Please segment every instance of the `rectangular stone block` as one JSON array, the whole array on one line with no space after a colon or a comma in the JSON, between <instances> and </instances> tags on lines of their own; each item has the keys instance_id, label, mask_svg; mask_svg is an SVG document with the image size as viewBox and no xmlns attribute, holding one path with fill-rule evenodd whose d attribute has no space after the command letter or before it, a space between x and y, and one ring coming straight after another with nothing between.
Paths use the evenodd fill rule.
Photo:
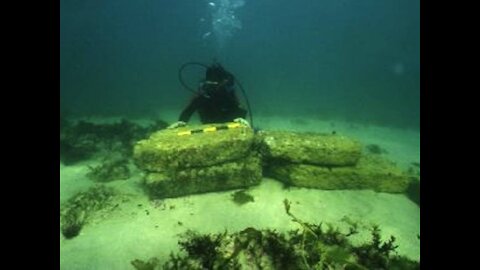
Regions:
<instances>
[{"instance_id":1,"label":"rectangular stone block","mask_svg":"<svg viewBox=\"0 0 480 270\"><path fill-rule=\"evenodd\" d=\"M372 189L379 192L398 193L402 193L406 191L412 178L412 177L398 168L394 163L377 156L371 155L361 157L355 166L335 167L325 167L312 165L288 163L281 163L271 164L266 172L267 175L290 185L296 186L329 190L354 189Z\"/></svg>"},{"instance_id":2,"label":"rectangular stone block","mask_svg":"<svg viewBox=\"0 0 480 270\"><path fill-rule=\"evenodd\" d=\"M262 131L259 135L262 139L262 153L267 162L274 160L284 160L293 163L311 164L315 165L334 166L344 166L355 165L360 157L362 149L361 144L356 140L340 135L332 134L310 133L289 132L281 131Z\"/></svg>"},{"instance_id":3,"label":"rectangular stone block","mask_svg":"<svg viewBox=\"0 0 480 270\"><path fill-rule=\"evenodd\" d=\"M137 142L134 148L134 159L136 164L140 169L151 172L163 172L167 170L174 170L217 165L222 163L239 159L248 156L251 150L254 138L254 133L252 129L235 123L229 123L225 124L212 124L208 125L184 127L175 129L165 129L152 134L150 138Z\"/></svg>"},{"instance_id":4,"label":"rectangular stone block","mask_svg":"<svg viewBox=\"0 0 480 270\"><path fill-rule=\"evenodd\" d=\"M256 156L250 156L250 157L234 161L212 166L196 168L191 168L148 173L144 180L144 185L147 192L151 198L163 198L176 197L200 193L221 191L233 189L243 188L259 184L262 178L262 170L260 158Z\"/></svg>"}]
</instances>

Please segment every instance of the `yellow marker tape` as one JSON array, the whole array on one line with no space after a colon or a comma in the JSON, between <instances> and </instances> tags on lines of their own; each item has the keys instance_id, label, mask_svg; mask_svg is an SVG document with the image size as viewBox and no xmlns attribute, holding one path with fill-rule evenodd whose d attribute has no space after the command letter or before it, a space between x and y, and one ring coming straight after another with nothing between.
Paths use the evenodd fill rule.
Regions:
<instances>
[{"instance_id":1,"label":"yellow marker tape","mask_svg":"<svg viewBox=\"0 0 480 270\"><path fill-rule=\"evenodd\" d=\"M241 124L239 123L231 123L227 124L227 127L230 128L236 128L241 127Z\"/></svg>"},{"instance_id":2,"label":"yellow marker tape","mask_svg":"<svg viewBox=\"0 0 480 270\"><path fill-rule=\"evenodd\" d=\"M188 131L179 132L176 134L180 136L187 135L191 135L191 131L190 130Z\"/></svg>"},{"instance_id":3,"label":"yellow marker tape","mask_svg":"<svg viewBox=\"0 0 480 270\"><path fill-rule=\"evenodd\" d=\"M228 123L228 124L220 126L216 126L206 127L202 129L198 129L183 131L177 133L178 136L191 135L195 133L215 132L216 131L234 128L238 128L244 126L239 123Z\"/></svg>"},{"instance_id":4,"label":"yellow marker tape","mask_svg":"<svg viewBox=\"0 0 480 270\"><path fill-rule=\"evenodd\" d=\"M215 127L206 127L208 128L204 128L203 131L206 132L213 132L217 130L217 128Z\"/></svg>"}]
</instances>

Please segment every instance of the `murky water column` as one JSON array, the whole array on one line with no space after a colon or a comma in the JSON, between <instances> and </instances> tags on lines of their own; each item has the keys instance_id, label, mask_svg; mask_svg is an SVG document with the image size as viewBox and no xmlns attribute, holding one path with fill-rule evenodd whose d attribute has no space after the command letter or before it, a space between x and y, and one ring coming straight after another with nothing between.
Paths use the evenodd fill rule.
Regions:
<instances>
[{"instance_id":1,"label":"murky water column","mask_svg":"<svg viewBox=\"0 0 480 270\"><path fill-rule=\"evenodd\" d=\"M224 60L226 54L225 49L228 42L237 30L242 28L241 22L235 14L236 10L245 4L245 0L215 0L207 2L209 15L209 19L211 20L211 26L209 30L203 34L203 39L213 39L215 48L216 56L222 58L218 60Z\"/></svg>"}]
</instances>

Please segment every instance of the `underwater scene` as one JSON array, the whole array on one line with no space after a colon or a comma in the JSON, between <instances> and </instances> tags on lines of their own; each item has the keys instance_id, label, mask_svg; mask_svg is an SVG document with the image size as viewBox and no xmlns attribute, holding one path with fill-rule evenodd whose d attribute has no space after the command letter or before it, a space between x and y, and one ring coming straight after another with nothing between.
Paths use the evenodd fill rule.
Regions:
<instances>
[{"instance_id":1,"label":"underwater scene","mask_svg":"<svg viewBox=\"0 0 480 270\"><path fill-rule=\"evenodd\" d=\"M60 269L306 269L420 269L420 2L412 0L395 1L389 0L174 0L60 0Z\"/></svg>"}]
</instances>

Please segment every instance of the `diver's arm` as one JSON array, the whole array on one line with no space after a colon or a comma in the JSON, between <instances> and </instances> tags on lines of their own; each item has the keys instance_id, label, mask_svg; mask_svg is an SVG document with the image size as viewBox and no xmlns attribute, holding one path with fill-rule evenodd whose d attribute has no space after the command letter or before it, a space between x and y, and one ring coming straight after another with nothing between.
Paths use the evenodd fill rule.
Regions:
<instances>
[{"instance_id":1,"label":"diver's arm","mask_svg":"<svg viewBox=\"0 0 480 270\"><path fill-rule=\"evenodd\" d=\"M185 123L189 121L193 113L198 109L199 105L199 97L197 97L193 99L189 104L182 112L179 118L179 121L185 122Z\"/></svg>"}]
</instances>

